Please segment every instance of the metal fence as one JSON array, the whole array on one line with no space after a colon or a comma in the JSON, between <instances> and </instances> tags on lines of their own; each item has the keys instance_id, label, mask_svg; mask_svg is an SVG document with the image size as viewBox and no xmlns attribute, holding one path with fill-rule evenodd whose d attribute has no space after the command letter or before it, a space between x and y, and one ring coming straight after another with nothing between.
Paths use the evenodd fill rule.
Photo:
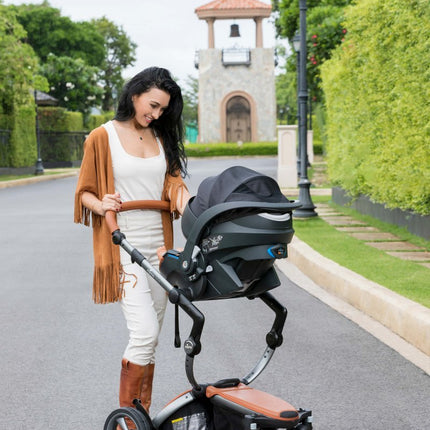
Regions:
<instances>
[{"instance_id":1,"label":"metal fence","mask_svg":"<svg viewBox=\"0 0 430 430\"><path fill-rule=\"evenodd\" d=\"M79 166L83 156L83 144L87 135L87 132L69 132L39 131L39 136L40 152L44 167L70 167Z\"/></svg>"}]
</instances>

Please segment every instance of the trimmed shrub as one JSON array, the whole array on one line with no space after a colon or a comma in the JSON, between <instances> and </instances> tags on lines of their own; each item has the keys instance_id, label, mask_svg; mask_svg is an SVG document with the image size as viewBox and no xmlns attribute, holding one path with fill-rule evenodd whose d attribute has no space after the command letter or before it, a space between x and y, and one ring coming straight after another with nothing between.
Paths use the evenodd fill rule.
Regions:
<instances>
[{"instance_id":1,"label":"trimmed shrub","mask_svg":"<svg viewBox=\"0 0 430 430\"><path fill-rule=\"evenodd\" d=\"M192 143L184 145L188 157L201 157L224 156L230 156L277 155L277 142L246 142L242 144L232 143Z\"/></svg>"},{"instance_id":2,"label":"trimmed shrub","mask_svg":"<svg viewBox=\"0 0 430 430\"><path fill-rule=\"evenodd\" d=\"M334 53L333 57L322 66L323 87L326 94L328 170L331 182L343 188L352 196L363 194L388 207L409 210L425 215L430 214L430 84L430 3L426 0L362 0L355 5L347 8L345 27L348 31L345 41Z\"/></svg>"},{"instance_id":3,"label":"trimmed shrub","mask_svg":"<svg viewBox=\"0 0 430 430\"><path fill-rule=\"evenodd\" d=\"M100 126L110 120L112 120L115 114L114 112L107 112L102 114L94 115L90 115L87 122L87 127L90 131Z\"/></svg>"},{"instance_id":4,"label":"trimmed shrub","mask_svg":"<svg viewBox=\"0 0 430 430\"><path fill-rule=\"evenodd\" d=\"M38 109L39 127L40 131L39 135L41 148L41 154L45 167L63 167L70 166L82 157L82 146L85 134L83 130L83 113L67 111L64 107L41 107Z\"/></svg>"},{"instance_id":5,"label":"trimmed shrub","mask_svg":"<svg viewBox=\"0 0 430 430\"><path fill-rule=\"evenodd\" d=\"M39 107L38 109L39 129L45 131L80 131L84 130L83 119L82 113L68 111L64 108L60 107Z\"/></svg>"},{"instance_id":6,"label":"trimmed shrub","mask_svg":"<svg viewBox=\"0 0 430 430\"><path fill-rule=\"evenodd\" d=\"M37 145L35 129L35 122L36 118L34 105L28 106L14 106L14 111L13 115L9 117L9 124L11 131L9 143L9 155L8 166L3 167L27 167L35 164L37 157Z\"/></svg>"}]
</instances>

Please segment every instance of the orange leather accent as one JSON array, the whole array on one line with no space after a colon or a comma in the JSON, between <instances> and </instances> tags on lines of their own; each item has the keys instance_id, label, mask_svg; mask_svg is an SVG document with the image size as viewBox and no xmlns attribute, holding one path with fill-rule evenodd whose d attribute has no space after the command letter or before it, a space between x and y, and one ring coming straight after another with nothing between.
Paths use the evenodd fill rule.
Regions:
<instances>
[{"instance_id":1,"label":"orange leather accent","mask_svg":"<svg viewBox=\"0 0 430 430\"><path fill-rule=\"evenodd\" d=\"M140 398L143 381L145 374L147 371L147 366L142 366L132 363L124 358L123 357L120 379L119 401L120 407L134 407L133 402L134 398ZM129 429L136 429L133 423L126 417L125 420ZM116 430L121 430L120 426L118 425Z\"/></svg>"},{"instance_id":2,"label":"orange leather accent","mask_svg":"<svg viewBox=\"0 0 430 430\"><path fill-rule=\"evenodd\" d=\"M111 234L112 233L119 229L116 219L116 215L114 211L110 211L110 210L106 212L105 217L108 228Z\"/></svg>"},{"instance_id":3,"label":"orange leather accent","mask_svg":"<svg viewBox=\"0 0 430 430\"><path fill-rule=\"evenodd\" d=\"M280 413L287 411L297 411L291 404L279 398L265 392L249 387L242 383L237 386L230 388L217 388L209 385L206 390L206 396L209 398L217 395L227 400L251 410L257 413L271 418L288 422L289 421L295 421L298 417L285 418L281 417Z\"/></svg>"},{"instance_id":4,"label":"orange leather accent","mask_svg":"<svg viewBox=\"0 0 430 430\"><path fill-rule=\"evenodd\" d=\"M124 358L122 361L122 365L120 379L120 383L119 402L121 407L134 407L133 402L134 398L140 398L142 385L144 376L146 372L146 366L142 366L132 363Z\"/></svg>"},{"instance_id":5,"label":"orange leather accent","mask_svg":"<svg viewBox=\"0 0 430 430\"><path fill-rule=\"evenodd\" d=\"M142 405L149 414L150 404L151 406L152 393L153 381L155 364L151 363L146 366L146 370L144 374L141 391L140 398Z\"/></svg>"},{"instance_id":6,"label":"orange leather accent","mask_svg":"<svg viewBox=\"0 0 430 430\"><path fill-rule=\"evenodd\" d=\"M122 204L121 212L130 210L143 209L148 209L166 211L170 212L170 203L167 201L159 200L138 200L134 201L124 202ZM107 224L111 233L119 229L118 225L116 221L116 213L113 211L106 211L105 217Z\"/></svg>"},{"instance_id":7,"label":"orange leather accent","mask_svg":"<svg viewBox=\"0 0 430 430\"><path fill-rule=\"evenodd\" d=\"M135 210L138 209L150 209L163 210L170 211L170 204L168 201L156 200L137 200L135 201L123 202L121 211Z\"/></svg>"}]
</instances>

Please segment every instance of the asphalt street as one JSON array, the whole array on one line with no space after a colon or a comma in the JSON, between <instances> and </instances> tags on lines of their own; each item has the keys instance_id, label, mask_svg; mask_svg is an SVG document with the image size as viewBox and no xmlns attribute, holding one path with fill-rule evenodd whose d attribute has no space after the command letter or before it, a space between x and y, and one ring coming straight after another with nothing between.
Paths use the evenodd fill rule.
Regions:
<instances>
[{"instance_id":1,"label":"asphalt street","mask_svg":"<svg viewBox=\"0 0 430 430\"><path fill-rule=\"evenodd\" d=\"M73 223L73 196L77 178L68 178L0 190L0 364L0 429L35 430L102 429L106 417L116 407L121 356L127 342L126 326L118 304L94 305L91 300L92 262L91 229ZM281 397L297 407L313 409L315 429L425 430L430 428L430 377L401 356L352 322L309 294L280 274L282 285L273 292L289 310L282 347L277 350L270 365L252 385ZM263 352L266 333L272 325L272 313L258 300L237 299L197 304L206 316L202 353L196 358L196 378L203 383L229 377L241 377L248 373ZM173 347L173 307L169 305L159 345L152 413L189 387L184 370L184 351ZM190 190L193 195L202 179L235 164L241 164L272 176L276 175L276 158L189 160ZM186 337L189 324L187 317L181 315L182 338ZM183 245L179 222L175 222L177 246Z\"/></svg>"}]
</instances>

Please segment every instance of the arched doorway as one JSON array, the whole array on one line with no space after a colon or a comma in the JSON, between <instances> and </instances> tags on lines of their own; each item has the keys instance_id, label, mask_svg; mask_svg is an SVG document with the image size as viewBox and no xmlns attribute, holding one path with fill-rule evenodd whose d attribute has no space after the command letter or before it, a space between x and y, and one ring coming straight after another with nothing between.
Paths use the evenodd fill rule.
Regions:
<instances>
[{"instance_id":1,"label":"arched doorway","mask_svg":"<svg viewBox=\"0 0 430 430\"><path fill-rule=\"evenodd\" d=\"M247 99L241 96L234 96L228 100L226 107L226 134L227 142L236 142L240 141L244 142L248 142L252 140L251 125L251 110L250 105Z\"/></svg>"}]
</instances>

